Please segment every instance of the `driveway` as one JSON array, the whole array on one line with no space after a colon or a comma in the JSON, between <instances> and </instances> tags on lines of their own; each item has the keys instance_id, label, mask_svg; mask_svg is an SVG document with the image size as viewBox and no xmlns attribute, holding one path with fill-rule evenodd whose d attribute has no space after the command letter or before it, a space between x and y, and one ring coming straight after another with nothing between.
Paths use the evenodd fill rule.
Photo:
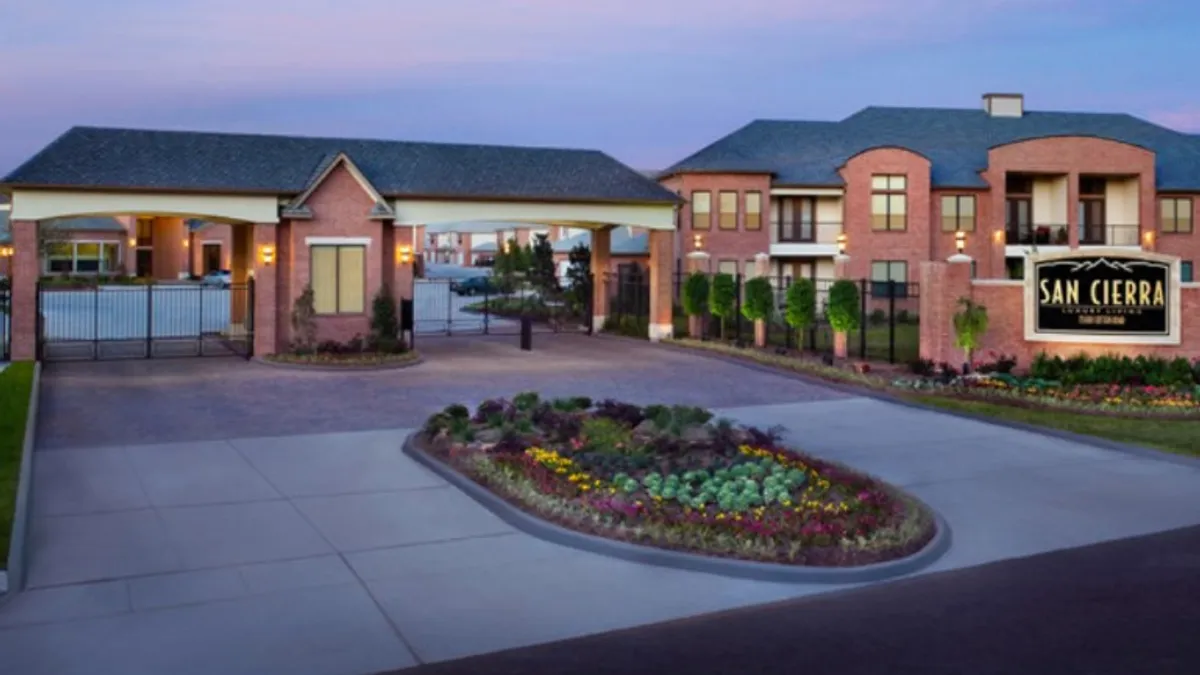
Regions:
<instances>
[{"instance_id":1,"label":"driveway","mask_svg":"<svg viewBox=\"0 0 1200 675\"><path fill-rule=\"evenodd\" d=\"M42 444L36 454L30 589L0 611L0 652L17 673L298 673L361 674L542 643L755 604L841 590L846 587L752 582L641 565L556 546L519 533L400 453L400 440L425 414L449 402L529 389L705 405L749 424L784 425L796 446L864 468L911 490L945 515L955 535L952 549L928 573L1200 523L1200 470L861 398L723 362L630 342L561 336L529 355L501 342L444 340L425 349L431 361L415 369L366 375L299 374L216 360L50 367L43 396ZM76 424L99 436L90 445Z\"/></svg>"}]
</instances>

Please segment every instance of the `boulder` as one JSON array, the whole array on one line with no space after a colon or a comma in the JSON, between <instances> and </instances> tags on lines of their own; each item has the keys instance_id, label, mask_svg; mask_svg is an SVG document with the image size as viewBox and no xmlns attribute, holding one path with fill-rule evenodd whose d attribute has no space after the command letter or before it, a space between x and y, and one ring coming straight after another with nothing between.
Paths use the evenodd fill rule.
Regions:
<instances>
[{"instance_id":1,"label":"boulder","mask_svg":"<svg viewBox=\"0 0 1200 675\"><path fill-rule=\"evenodd\" d=\"M712 428L706 425L694 425L683 430L680 437L685 443L701 444L710 442L713 437L713 432Z\"/></svg>"},{"instance_id":2,"label":"boulder","mask_svg":"<svg viewBox=\"0 0 1200 675\"><path fill-rule=\"evenodd\" d=\"M478 443L485 444L492 444L496 443L502 438L503 434L502 430L498 428L493 428L489 427L476 432L474 440Z\"/></svg>"}]
</instances>

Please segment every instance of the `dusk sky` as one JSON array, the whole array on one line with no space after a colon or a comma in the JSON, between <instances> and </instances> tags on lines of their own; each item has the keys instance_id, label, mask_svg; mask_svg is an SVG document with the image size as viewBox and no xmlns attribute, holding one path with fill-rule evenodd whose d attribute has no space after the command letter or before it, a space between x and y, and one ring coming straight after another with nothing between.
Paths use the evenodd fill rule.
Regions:
<instances>
[{"instance_id":1,"label":"dusk sky","mask_svg":"<svg viewBox=\"0 0 1200 675\"><path fill-rule=\"evenodd\" d=\"M1022 91L1030 109L1129 112L1176 128L1200 131L1199 2L1182 0L634 0L424 0L0 0L0 174L4 174L73 124L598 148L639 169L662 168L755 118L839 119L868 104L976 107L984 91Z\"/></svg>"}]
</instances>

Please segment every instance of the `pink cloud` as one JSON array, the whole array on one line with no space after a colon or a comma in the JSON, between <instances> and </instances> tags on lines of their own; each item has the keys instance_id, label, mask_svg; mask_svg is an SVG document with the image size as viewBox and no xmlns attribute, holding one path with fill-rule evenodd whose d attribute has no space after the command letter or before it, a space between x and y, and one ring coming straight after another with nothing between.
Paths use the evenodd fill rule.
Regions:
<instances>
[{"instance_id":1,"label":"pink cloud","mask_svg":"<svg viewBox=\"0 0 1200 675\"><path fill-rule=\"evenodd\" d=\"M1182 108L1152 112L1147 117L1152 121L1176 130L1187 132L1200 132L1200 106L1188 106Z\"/></svg>"}]
</instances>

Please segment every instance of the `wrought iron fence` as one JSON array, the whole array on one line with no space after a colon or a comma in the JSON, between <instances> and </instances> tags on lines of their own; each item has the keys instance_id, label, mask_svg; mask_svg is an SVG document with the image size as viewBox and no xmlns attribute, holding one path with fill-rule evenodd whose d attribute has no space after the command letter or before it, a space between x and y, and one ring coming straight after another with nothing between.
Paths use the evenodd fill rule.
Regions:
<instances>
[{"instance_id":1,"label":"wrought iron fence","mask_svg":"<svg viewBox=\"0 0 1200 675\"><path fill-rule=\"evenodd\" d=\"M509 277L483 275L466 278L419 279L414 283L413 326L414 339L419 336L490 335L519 334L522 318L531 319L534 332L574 332L590 330L591 283L574 283L572 279L564 277L537 279L514 275Z\"/></svg>"}]
</instances>

